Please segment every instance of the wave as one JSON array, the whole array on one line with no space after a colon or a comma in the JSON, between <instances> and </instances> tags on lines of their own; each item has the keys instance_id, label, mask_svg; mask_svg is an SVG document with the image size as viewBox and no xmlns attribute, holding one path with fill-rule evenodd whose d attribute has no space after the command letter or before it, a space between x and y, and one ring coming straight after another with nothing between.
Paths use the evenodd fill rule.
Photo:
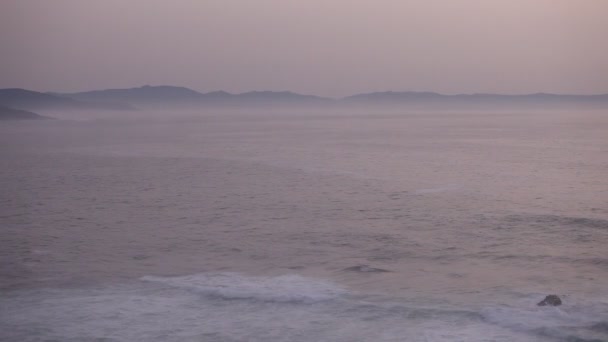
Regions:
<instances>
[{"instance_id":1,"label":"wave","mask_svg":"<svg viewBox=\"0 0 608 342\"><path fill-rule=\"evenodd\" d=\"M274 277L254 277L233 273L207 273L176 277L168 277L146 276L140 280L159 283L196 292L208 296L226 299L241 299L274 302L285 302L312 303L334 299L339 297L347 292L343 288L328 282L303 277L296 275L286 275Z\"/></svg>"},{"instance_id":2,"label":"wave","mask_svg":"<svg viewBox=\"0 0 608 342\"><path fill-rule=\"evenodd\" d=\"M589 265L601 267L605 268L608 267L608 258L596 257L578 258L565 256L543 255L503 254L483 251L478 253L450 256L446 256L444 257L458 258L456 257L465 258L475 258L484 259L488 258L497 261L501 261L516 260L530 262L554 262L570 264ZM435 257L436 259L440 257Z\"/></svg>"},{"instance_id":3,"label":"wave","mask_svg":"<svg viewBox=\"0 0 608 342\"><path fill-rule=\"evenodd\" d=\"M598 229L608 229L608 220L604 219L584 217L576 217L556 215L510 215L504 219L508 222L523 222L529 224L551 225L549 226L557 225L575 227L580 227Z\"/></svg>"},{"instance_id":4,"label":"wave","mask_svg":"<svg viewBox=\"0 0 608 342\"><path fill-rule=\"evenodd\" d=\"M441 187L431 188L418 189L414 191L414 194L420 195L425 194L430 194L446 192L452 191L459 190L463 188L463 186L459 185L449 185Z\"/></svg>"},{"instance_id":5,"label":"wave","mask_svg":"<svg viewBox=\"0 0 608 342\"><path fill-rule=\"evenodd\" d=\"M571 297L568 301L575 304L567 304L557 307L538 307L531 304L519 307L507 306L487 308L481 310L481 315L486 322L516 331L528 333L560 341L585 342L608 341L608 305L606 301L599 300L591 302L574 301Z\"/></svg>"},{"instance_id":6,"label":"wave","mask_svg":"<svg viewBox=\"0 0 608 342\"><path fill-rule=\"evenodd\" d=\"M511 342L550 341L589 342L608 341L608 299L600 296L593 301L585 301L568 296L561 307L536 307L537 294L517 294L517 299L508 306L491 306L481 309L481 303L455 303L446 298L404 298L385 294L349 292L333 282L293 275L266 277L248 276L236 273L204 273L185 276L171 277L146 276L139 281L90 288L44 289L12 292L0 299L0 341L39 341L42 336L46 340L69 341L155 341L162 342L197 341L427 341L440 342L463 341L507 341Z\"/></svg>"}]
</instances>

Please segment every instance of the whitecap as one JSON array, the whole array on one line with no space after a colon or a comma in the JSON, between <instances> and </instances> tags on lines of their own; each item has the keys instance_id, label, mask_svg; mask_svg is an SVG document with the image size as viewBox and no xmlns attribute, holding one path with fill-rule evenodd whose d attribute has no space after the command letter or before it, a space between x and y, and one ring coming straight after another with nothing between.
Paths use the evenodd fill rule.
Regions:
<instances>
[{"instance_id":1,"label":"whitecap","mask_svg":"<svg viewBox=\"0 0 608 342\"><path fill-rule=\"evenodd\" d=\"M196 292L208 296L218 297L226 299L244 299L275 302L287 302L312 303L334 299L346 293L346 290L330 282L313 279L295 275L285 275L274 277L258 277L246 276L235 273L205 273L176 277L168 277L146 276L140 280L159 283Z\"/></svg>"},{"instance_id":2,"label":"whitecap","mask_svg":"<svg viewBox=\"0 0 608 342\"><path fill-rule=\"evenodd\" d=\"M481 311L481 315L486 322L516 331L532 333L559 339L582 340L602 338L608 337L602 329L596 328L603 326L608 316L608 306L601 301L591 302L582 302L568 297L568 302L558 307L545 306L539 307L532 303L528 306L506 306L486 308Z\"/></svg>"}]
</instances>

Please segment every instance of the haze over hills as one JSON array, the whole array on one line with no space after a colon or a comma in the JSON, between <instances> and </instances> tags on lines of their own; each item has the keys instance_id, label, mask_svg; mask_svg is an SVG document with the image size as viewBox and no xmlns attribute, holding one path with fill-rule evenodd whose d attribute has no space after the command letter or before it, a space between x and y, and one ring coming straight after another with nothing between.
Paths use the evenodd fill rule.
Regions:
<instances>
[{"instance_id":1,"label":"haze over hills","mask_svg":"<svg viewBox=\"0 0 608 342\"><path fill-rule=\"evenodd\" d=\"M139 88L116 89L99 90L75 93L58 93L57 95L77 100L104 102L122 102L129 103L138 107L163 107L179 105L184 106L234 106L255 105L259 106L270 105L315 105L332 103L333 100L316 96L298 94L290 92L256 91L239 94L234 94L223 91L218 91L206 93L201 93L185 87L165 86L144 86Z\"/></svg>"},{"instance_id":2,"label":"haze over hills","mask_svg":"<svg viewBox=\"0 0 608 342\"><path fill-rule=\"evenodd\" d=\"M542 93L518 95L484 94L469 94L447 95L431 92L380 92L359 94L339 99L335 99L311 95L304 95L286 91L279 92L273 91L255 91L237 94L220 91L201 93L185 87L163 86L144 86L137 88L100 90L76 93L62 93L58 95L77 100L104 102L124 102L139 107L171 106L176 105L197 106L235 106L312 105L316 106L335 105L407 106L411 105L418 106L422 105L435 106L457 106L500 105L533 106L570 104L579 105L608 105L608 94L594 95L563 95Z\"/></svg>"},{"instance_id":3,"label":"haze over hills","mask_svg":"<svg viewBox=\"0 0 608 342\"><path fill-rule=\"evenodd\" d=\"M198 101L202 94L190 89L182 87L164 86L145 86L137 88L97 90L74 93L54 93L57 95L72 99L84 101L115 102L124 102L132 104L161 103L188 103Z\"/></svg>"},{"instance_id":4,"label":"haze over hills","mask_svg":"<svg viewBox=\"0 0 608 342\"><path fill-rule=\"evenodd\" d=\"M480 93L478 94L467 94L447 95L431 92L384 92L368 93L355 95L344 98L342 102L353 105L372 105L405 106L409 105L418 106L437 106L446 107L453 106L457 107L496 106L530 106L534 107L543 106L553 107L563 105L598 106L608 106L608 94L592 95L566 95L541 93L517 95L489 94Z\"/></svg>"},{"instance_id":5,"label":"haze over hills","mask_svg":"<svg viewBox=\"0 0 608 342\"><path fill-rule=\"evenodd\" d=\"M16 109L2 106L0 106L0 120L19 120L46 119L50 119L50 118L31 112L23 110Z\"/></svg>"},{"instance_id":6,"label":"haze over hills","mask_svg":"<svg viewBox=\"0 0 608 342\"><path fill-rule=\"evenodd\" d=\"M592 95L562 95L542 93L519 95L483 94L470 94L446 95L433 92L380 92L360 94L340 99L334 99L311 95L304 95L286 91L255 91L237 94L220 91L201 93L185 87L165 86L145 86L133 88L98 90L73 93L43 93L22 89L0 89L0 105L21 110L110 110L204 108L288 108L292 107L312 108L395 107L405 107L437 109L498 108L562 108L582 107L587 108L601 108L608 107L608 94Z\"/></svg>"},{"instance_id":7,"label":"haze over hills","mask_svg":"<svg viewBox=\"0 0 608 342\"><path fill-rule=\"evenodd\" d=\"M23 89L15 88L0 89L0 105L13 108L25 110L114 110L131 110L134 108L127 104L106 102L102 103L90 102L85 102L65 97Z\"/></svg>"}]
</instances>

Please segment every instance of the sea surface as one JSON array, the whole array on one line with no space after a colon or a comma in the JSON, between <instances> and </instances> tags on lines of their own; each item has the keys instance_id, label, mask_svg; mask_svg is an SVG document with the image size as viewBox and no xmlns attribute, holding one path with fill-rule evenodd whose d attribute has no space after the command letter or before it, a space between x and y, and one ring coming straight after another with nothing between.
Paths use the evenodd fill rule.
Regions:
<instances>
[{"instance_id":1,"label":"sea surface","mask_svg":"<svg viewBox=\"0 0 608 342\"><path fill-rule=\"evenodd\" d=\"M62 120L0 123L0 341L88 342L185 341L608 341L608 111L370 111L278 112L134 112L127 115L100 113L51 113ZM547 294L559 294L564 304L558 307L536 306Z\"/></svg>"}]
</instances>

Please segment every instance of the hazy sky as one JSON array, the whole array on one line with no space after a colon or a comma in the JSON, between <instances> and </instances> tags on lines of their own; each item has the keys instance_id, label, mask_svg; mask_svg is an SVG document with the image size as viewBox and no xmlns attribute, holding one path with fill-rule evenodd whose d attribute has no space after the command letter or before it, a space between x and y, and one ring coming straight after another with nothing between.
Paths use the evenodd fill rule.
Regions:
<instances>
[{"instance_id":1,"label":"hazy sky","mask_svg":"<svg viewBox=\"0 0 608 342\"><path fill-rule=\"evenodd\" d=\"M489 92L506 93L548 92L567 93L608 93L608 0L225 0L0 0L0 88L20 87L44 91L73 91L152 84L183 85L203 92L222 89L233 92L256 90L285 90L329 96L340 96L363 92L391 90L428 90L449 93Z\"/></svg>"}]
</instances>

